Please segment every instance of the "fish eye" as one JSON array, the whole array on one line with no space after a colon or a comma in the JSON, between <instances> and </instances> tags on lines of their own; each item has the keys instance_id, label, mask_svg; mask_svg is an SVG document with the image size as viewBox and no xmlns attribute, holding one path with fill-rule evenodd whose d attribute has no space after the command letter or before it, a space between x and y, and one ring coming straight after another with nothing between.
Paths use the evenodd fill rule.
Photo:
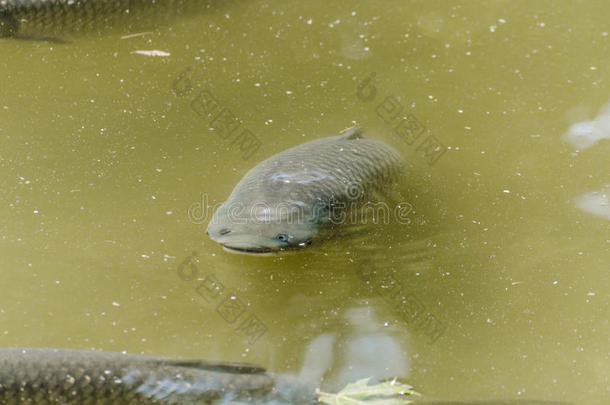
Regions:
<instances>
[{"instance_id":1,"label":"fish eye","mask_svg":"<svg viewBox=\"0 0 610 405\"><path fill-rule=\"evenodd\" d=\"M276 236L276 239L283 242L287 242L289 238L289 236L287 234L281 233Z\"/></svg>"}]
</instances>

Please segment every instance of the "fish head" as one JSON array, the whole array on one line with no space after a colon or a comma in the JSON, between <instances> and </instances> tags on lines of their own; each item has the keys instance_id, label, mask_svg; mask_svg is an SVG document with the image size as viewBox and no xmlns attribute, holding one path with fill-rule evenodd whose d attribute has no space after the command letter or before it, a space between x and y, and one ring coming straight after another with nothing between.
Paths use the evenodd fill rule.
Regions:
<instances>
[{"instance_id":1,"label":"fish head","mask_svg":"<svg viewBox=\"0 0 610 405\"><path fill-rule=\"evenodd\" d=\"M207 233L210 238L223 246L226 250L236 253L256 254L267 253L273 253L284 250L298 249L309 245L317 232L317 226L315 222L310 220L298 204L289 204L285 202L268 204L260 202L246 206L239 206L225 201L215 212L207 228Z\"/></svg>"}]
</instances>

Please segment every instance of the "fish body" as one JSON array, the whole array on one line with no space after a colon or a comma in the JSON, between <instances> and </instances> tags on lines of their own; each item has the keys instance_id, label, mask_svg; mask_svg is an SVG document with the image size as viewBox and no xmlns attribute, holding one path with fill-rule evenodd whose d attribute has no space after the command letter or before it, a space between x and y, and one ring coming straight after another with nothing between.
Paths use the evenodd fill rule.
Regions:
<instances>
[{"instance_id":1,"label":"fish body","mask_svg":"<svg viewBox=\"0 0 610 405\"><path fill-rule=\"evenodd\" d=\"M0 348L0 404L5 405L33 404L38 405L146 405L154 404L207 405L249 404L272 405L312 405L319 404L315 390L297 379L272 375L259 366L246 363L213 361L202 359L183 359L97 351L33 348ZM571 403L539 400L496 400L462 401L417 399L413 403L436 405L575 405Z\"/></svg>"},{"instance_id":2,"label":"fish body","mask_svg":"<svg viewBox=\"0 0 610 405\"><path fill-rule=\"evenodd\" d=\"M15 37L29 39L48 39L39 36L43 34L50 34L78 32L86 32L111 28L115 25L128 26L143 17L147 18L187 13L205 4L198 0L0 0L0 37Z\"/></svg>"},{"instance_id":3,"label":"fish body","mask_svg":"<svg viewBox=\"0 0 610 405\"><path fill-rule=\"evenodd\" d=\"M347 222L349 211L381 196L390 189L400 177L404 168L404 161L397 151L379 140L363 138L361 128L352 128L342 135L319 139L289 149L264 160L248 172L235 187L228 199L215 211L207 230L209 236L228 250L244 253L265 253L306 246L314 239L329 235L336 226Z\"/></svg>"},{"instance_id":4,"label":"fish body","mask_svg":"<svg viewBox=\"0 0 610 405\"><path fill-rule=\"evenodd\" d=\"M282 399L274 388L275 378L260 367L245 363L216 362L197 359L180 359L108 352L50 349L32 349L2 348L0 352L0 403L5 405L24 404L48 405L55 404L105 405L191 404L268 403L278 404L299 403L298 400Z\"/></svg>"}]
</instances>

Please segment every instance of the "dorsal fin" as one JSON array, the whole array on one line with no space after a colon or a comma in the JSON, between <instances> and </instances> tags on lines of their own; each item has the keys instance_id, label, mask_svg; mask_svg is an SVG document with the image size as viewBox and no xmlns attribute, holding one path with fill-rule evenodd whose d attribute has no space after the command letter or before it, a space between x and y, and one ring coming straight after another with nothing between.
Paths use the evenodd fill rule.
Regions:
<instances>
[{"instance_id":1,"label":"dorsal fin","mask_svg":"<svg viewBox=\"0 0 610 405\"><path fill-rule=\"evenodd\" d=\"M362 127L358 126L360 125L356 125L345 129L340 132L340 139L343 140L350 140L363 138L363 132Z\"/></svg>"},{"instance_id":2,"label":"dorsal fin","mask_svg":"<svg viewBox=\"0 0 610 405\"><path fill-rule=\"evenodd\" d=\"M163 359L162 362L167 365L177 367L184 367L205 370L221 372L234 373L261 374L267 371L262 367L254 364L242 362L220 361L216 361L204 359Z\"/></svg>"}]
</instances>

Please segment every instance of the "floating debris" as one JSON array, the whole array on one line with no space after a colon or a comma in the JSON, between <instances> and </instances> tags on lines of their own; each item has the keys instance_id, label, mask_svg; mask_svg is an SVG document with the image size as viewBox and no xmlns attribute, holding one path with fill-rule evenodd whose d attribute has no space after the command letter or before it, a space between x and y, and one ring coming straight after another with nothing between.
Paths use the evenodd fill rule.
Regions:
<instances>
[{"instance_id":1,"label":"floating debris","mask_svg":"<svg viewBox=\"0 0 610 405\"><path fill-rule=\"evenodd\" d=\"M166 57L172 55L168 52L157 50L136 50L129 53L134 54L136 54L148 56L161 56Z\"/></svg>"},{"instance_id":2,"label":"floating debris","mask_svg":"<svg viewBox=\"0 0 610 405\"><path fill-rule=\"evenodd\" d=\"M318 401L326 404L337 405L369 404L382 405L388 405L409 404L413 403L412 399L421 395L413 390L411 386L401 383L396 380L388 381L373 385L368 385L370 377L349 384L342 390L336 394L322 392L317 390Z\"/></svg>"},{"instance_id":3,"label":"floating debris","mask_svg":"<svg viewBox=\"0 0 610 405\"><path fill-rule=\"evenodd\" d=\"M140 33L129 34L127 35L121 36L121 39L126 39L143 36L152 34L154 32L142 32Z\"/></svg>"}]
</instances>

